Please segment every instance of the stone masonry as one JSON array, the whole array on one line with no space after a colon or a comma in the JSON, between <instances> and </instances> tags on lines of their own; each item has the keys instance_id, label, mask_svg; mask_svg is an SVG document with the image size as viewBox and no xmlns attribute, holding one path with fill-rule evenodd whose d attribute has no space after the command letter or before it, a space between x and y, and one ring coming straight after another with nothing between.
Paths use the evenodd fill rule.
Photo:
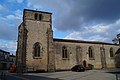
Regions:
<instances>
[{"instance_id":1,"label":"stone masonry","mask_svg":"<svg viewBox=\"0 0 120 80\"><path fill-rule=\"evenodd\" d=\"M90 41L73 40L61 39L57 39L53 38L52 23L52 13L25 9L23 15L23 21L19 27L18 32L19 30L18 35L17 53L17 70L18 72L31 71L46 71L50 72L62 70L70 70L74 65L78 64L82 64L86 67L89 67L90 64L94 66L93 67L98 69L105 68L114 68L115 66L115 61L114 56L119 47L120 46L110 43ZM34 46L37 42L38 44L38 48ZM112 58L110 54L111 53L110 50L112 47ZM65 48L65 51L63 51L63 48ZM88 49L91 48L90 50Z\"/></svg>"}]
</instances>

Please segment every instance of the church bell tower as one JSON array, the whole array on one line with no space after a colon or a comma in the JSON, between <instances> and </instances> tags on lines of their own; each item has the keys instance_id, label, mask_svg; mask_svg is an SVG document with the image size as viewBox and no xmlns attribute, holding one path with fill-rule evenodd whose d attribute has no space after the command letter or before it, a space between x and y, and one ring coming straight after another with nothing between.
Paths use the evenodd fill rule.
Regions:
<instances>
[{"instance_id":1,"label":"church bell tower","mask_svg":"<svg viewBox=\"0 0 120 80\"><path fill-rule=\"evenodd\" d=\"M27 29L25 44L20 43L21 39L21 38L22 37L18 36L18 43L17 54L22 56L21 58L21 60L23 56L24 58L24 64L28 72L29 71L55 71L55 57L53 47L53 39L52 22L52 13L39 11L33 10L31 10L25 9L24 12L22 25L21 23L19 30L20 32L21 27L25 28L26 31ZM24 37L24 33L23 35L20 35L23 37ZM25 51L22 50L23 48L23 46ZM22 29L21 32L23 31ZM22 47L20 47L21 45Z\"/></svg>"}]
</instances>

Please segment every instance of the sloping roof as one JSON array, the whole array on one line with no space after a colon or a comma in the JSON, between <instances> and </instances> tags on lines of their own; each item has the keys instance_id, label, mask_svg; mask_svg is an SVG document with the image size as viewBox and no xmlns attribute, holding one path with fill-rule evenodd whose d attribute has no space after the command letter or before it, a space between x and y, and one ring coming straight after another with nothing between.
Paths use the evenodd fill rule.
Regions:
<instances>
[{"instance_id":1,"label":"sloping roof","mask_svg":"<svg viewBox=\"0 0 120 80\"><path fill-rule=\"evenodd\" d=\"M82 43L95 44L103 44L110 45L114 45L118 46L118 45L110 43L103 42L95 41L88 41L78 40L66 39L60 39L54 38L53 41L60 42L65 42L78 43Z\"/></svg>"},{"instance_id":2,"label":"sloping roof","mask_svg":"<svg viewBox=\"0 0 120 80\"><path fill-rule=\"evenodd\" d=\"M120 48L114 53L116 54L120 54Z\"/></svg>"},{"instance_id":3,"label":"sloping roof","mask_svg":"<svg viewBox=\"0 0 120 80\"><path fill-rule=\"evenodd\" d=\"M11 57L15 57L15 55L11 54L13 55L8 55Z\"/></svg>"},{"instance_id":4,"label":"sloping roof","mask_svg":"<svg viewBox=\"0 0 120 80\"><path fill-rule=\"evenodd\" d=\"M2 52L10 54L11 53L0 49L0 52Z\"/></svg>"}]
</instances>

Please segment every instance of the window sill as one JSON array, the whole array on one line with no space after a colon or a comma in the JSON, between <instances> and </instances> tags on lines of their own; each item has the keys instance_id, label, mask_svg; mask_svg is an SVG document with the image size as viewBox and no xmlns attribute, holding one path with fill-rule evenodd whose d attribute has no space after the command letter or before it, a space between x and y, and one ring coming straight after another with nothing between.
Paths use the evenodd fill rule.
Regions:
<instances>
[{"instance_id":1,"label":"window sill","mask_svg":"<svg viewBox=\"0 0 120 80\"><path fill-rule=\"evenodd\" d=\"M95 60L95 58L89 58L89 60Z\"/></svg>"},{"instance_id":2,"label":"window sill","mask_svg":"<svg viewBox=\"0 0 120 80\"><path fill-rule=\"evenodd\" d=\"M110 59L114 59L114 57L110 57Z\"/></svg>"},{"instance_id":3,"label":"window sill","mask_svg":"<svg viewBox=\"0 0 120 80\"><path fill-rule=\"evenodd\" d=\"M43 59L40 57L33 57L33 59Z\"/></svg>"},{"instance_id":4,"label":"window sill","mask_svg":"<svg viewBox=\"0 0 120 80\"><path fill-rule=\"evenodd\" d=\"M69 58L62 58L62 60L69 60Z\"/></svg>"}]
</instances>

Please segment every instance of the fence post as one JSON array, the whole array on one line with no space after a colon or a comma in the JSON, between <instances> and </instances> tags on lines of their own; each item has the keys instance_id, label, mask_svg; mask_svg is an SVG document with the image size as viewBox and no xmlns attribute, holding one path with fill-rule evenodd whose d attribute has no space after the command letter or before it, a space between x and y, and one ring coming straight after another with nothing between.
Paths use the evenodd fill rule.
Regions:
<instances>
[{"instance_id":1,"label":"fence post","mask_svg":"<svg viewBox=\"0 0 120 80\"><path fill-rule=\"evenodd\" d=\"M5 80L5 73L1 72L1 80Z\"/></svg>"},{"instance_id":2,"label":"fence post","mask_svg":"<svg viewBox=\"0 0 120 80\"><path fill-rule=\"evenodd\" d=\"M1 72L1 80L3 80L3 72Z\"/></svg>"},{"instance_id":3,"label":"fence post","mask_svg":"<svg viewBox=\"0 0 120 80\"><path fill-rule=\"evenodd\" d=\"M3 76L4 78L3 80L5 80L5 79L5 72Z\"/></svg>"},{"instance_id":4,"label":"fence post","mask_svg":"<svg viewBox=\"0 0 120 80\"><path fill-rule=\"evenodd\" d=\"M116 74L116 80L118 80L118 74Z\"/></svg>"}]
</instances>

